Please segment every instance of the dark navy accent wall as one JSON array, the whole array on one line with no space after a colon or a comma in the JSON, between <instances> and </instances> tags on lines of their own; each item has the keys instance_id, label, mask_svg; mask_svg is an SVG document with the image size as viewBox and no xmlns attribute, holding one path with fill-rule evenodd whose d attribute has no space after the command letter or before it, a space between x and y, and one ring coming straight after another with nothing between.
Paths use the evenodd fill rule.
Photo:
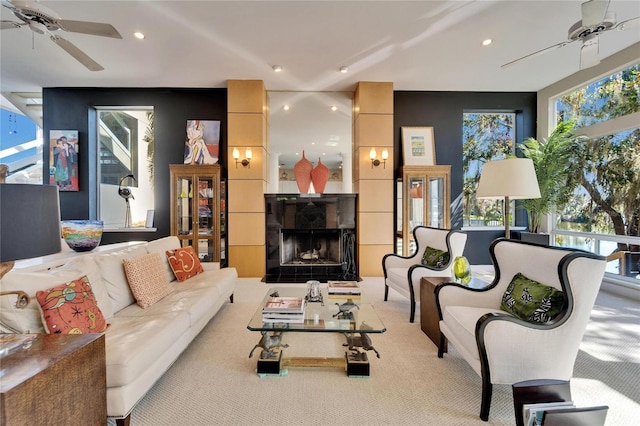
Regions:
<instances>
[{"instance_id":1,"label":"dark navy accent wall","mask_svg":"<svg viewBox=\"0 0 640 426\"><path fill-rule=\"evenodd\" d=\"M224 166L227 135L227 89L141 88L44 88L43 93L43 126L45 143L43 156L44 170L49 170L48 135L50 130L79 130L79 162L80 192L60 192L62 220L95 218L95 208L91 195L95 187L95 180L90 180L90 170L96 163L95 107L114 106L118 107L139 106L151 106L154 110L155 158L154 165L155 216L154 221L157 233L104 233L102 244L133 240L148 240L170 235L169 187L170 183L169 164L179 164L183 162L184 145L186 136L186 121L190 119L217 120L221 122L220 161ZM48 175L43 178L48 183Z\"/></svg>"},{"instance_id":2,"label":"dark navy accent wall","mask_svg":"<svg viewBox=\"0 0 640 426\"><path fill-rule=\"evenodd\" d=\"M495 111L516 112L516 142L518 143L536 135L536 118L537 96L536 92L437 92L415 91L395 91L394 96L394 168L396 178L401 178L402 152L401 126L434 126L436 164L451 164L451 180L452 228L460 229L462 225L462 129L463 113L477 111ZM465 253L471 264L490 264L489 243L498 236L503 236L504 232L486 231L470 231L466 247ZM526 225L526 219L523 211L516 209L516 225Z\"/></svg>"}]
</instances>

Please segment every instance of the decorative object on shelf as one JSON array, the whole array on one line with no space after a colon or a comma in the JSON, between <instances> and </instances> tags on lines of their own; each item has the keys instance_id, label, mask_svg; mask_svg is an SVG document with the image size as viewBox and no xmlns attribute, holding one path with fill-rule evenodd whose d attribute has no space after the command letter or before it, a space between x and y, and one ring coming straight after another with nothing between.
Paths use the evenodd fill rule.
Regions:
<instances>
[{"instance_id":1,"label":"decorative object on shelf","mask_svg":"<svg viewBox=\"0 0 640 426\"><path fill-rule=\"evenodd\" d=\"M510 199L532 199L541 197L536 174L532 160L527 158L510 158L506 159L489 161L484 164L480 179L477 187L476 194L476 199L500 199L504 198L504 204L503 208L505 232L505 238L510 238L509 226L510 224Z\"/></svg>"},{"instance_id":2,"label":"decorative object on shelf","mask_svg":"<svg viewBox=\"0 0 640 426\"><path fill-rule=\"evenodd\" d=\"M136 181L135 177L131 173L121 178L118 189L118 194L125 200L126 204L126 209L125 222L124 227L127 228L131 226L131 211L130 206L129 199L135 199L132 193L130 188L126 186L122 186L123 182L128 178L132 178L135 183Z\"/></svg>"},{"instance_id":3,"label":"decorative object on shelf","mask_svg":"<svg viewBox=\"0 0 640 426\"><path fill-rule=\"evenodd\" d=\"M60 191L79 191L78 158L78 130L51 130L49 135L50 155L50 160L49 183L53 185L57 185Z\"/></svg>"},{"instance_id":4,"label":"decorative object on shelf","mask_svg":"<svg viewBox=\"0 0 640 426\"><path fill-rule=\"evenodd\" d=\"M293 169L295 176L297 185L301 194L307 194L311 183L311 173L313 169L313 165L305 156L304 151L302 151L302 158L295 164Z\"/></svg>"},{"instance_id":5,"label":"decorative object on shelf","mask_svg":"<svg viewBox=\"0 0 640 426\"><path fill-rule=\"evenodd\" d=\"M319 194L324 193L324 190L329 177L330 172L327 166L325 166L321 161L321 157L318 160L318 165L312 169L311 174L311 180L313 184L315 192Z\"/></svg>"},{"instance_id":6,"label":"decorative object on shelf","mask_svg":"<svg viewBox=\"0 0 640 426\"><path fill-rule=\"evenodd\" d=\"M423 188L422 184L417 183L413 183L411 187L411 198L418 199L422 199L423 195Z\"/></svg>"},{"instance_id":7,"label":"decorative object on shelf","mask_svg":"<svg viewBox=\"0 0 640 426\"><path fill-rule=\"evenodd\" d=\"M102 220L66 220L61 222L62 228L62 235L65 241L70 248L77 252L91 251L98 246L101 240L104 224Z\"/></svg>"},{"instance_id":8,"label":"decorative object on shelf","mask_svg":"<svg viewBox=\"0 0 640 426\"><path fill-rule=\"evenodd\" d=\"M455 282L467 285L471 279L471 271L469 262L465 256L457 256L454 260L452 268Z\"/></svg>"},{"instance_id":9,"label":"decorative object on shelf","mask_svg":"<svg viewBox=\"0 0 640 426\"><path fill-rule=\"evenodd\" d=\"M41 185L0 183L0 233L2 237L0 241L0 279L12 269L15 260L33 258L56 253L61 250L59 201L58 188L54 185Z\"/></svg>"},{"instance_id":10,"label":"decorative object on shelf","mask_svg":"<svg viewBox=\"0 0 640 426\"><path fill-rule=\"evenodd\" d=\"M418 165L427 166L436 164L434 137L434 127L402 127L403 164L406 165Z\"/></svg>"}]
</instances>

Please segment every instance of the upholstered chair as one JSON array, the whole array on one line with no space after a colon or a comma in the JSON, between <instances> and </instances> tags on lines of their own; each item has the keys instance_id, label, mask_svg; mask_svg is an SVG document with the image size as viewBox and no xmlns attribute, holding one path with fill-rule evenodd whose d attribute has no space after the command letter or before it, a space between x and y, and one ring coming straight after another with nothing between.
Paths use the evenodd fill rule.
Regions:
<instances>
[{"instance_id":1,"label":"upholstered chair","mask_svg":"<svg viewBox=\"0 0 640 426\"><path fill-rule=\"evenodd\" d=\"M491 244L490 253L495 269L495 277L492 283L484 289L474 289L451 283L445 283L436 287L435 294L440 319L439 323L441 335L438 356L442 358L447 340L482 378L482 397L480 419L488 421L493 384L511 384L532 379L549 379L570 380L578 351L607 265L604 257L583 251L539 245L500 238Z\"/></svg>"},{"instance_id":2,"label":"upholstered chair","mask_svg":"<svg viewBox=\"0 0 640 426\"><path fill-rule=\"evenodd\" d=\"M384 301L388 299L389 288L393 289L410 300L410 322L414 322L416 306L416 300L419 300L420 278L425 277L434 277L438 276L451 277L453 261L457 256L462 256L466 243L467 235L459 231L420 226L413 229L414 239L416 243L416 250L413 255L405 257L394 254L386 254L382 259L385 282L385 288Z\"/></svg>"}]
</instances>

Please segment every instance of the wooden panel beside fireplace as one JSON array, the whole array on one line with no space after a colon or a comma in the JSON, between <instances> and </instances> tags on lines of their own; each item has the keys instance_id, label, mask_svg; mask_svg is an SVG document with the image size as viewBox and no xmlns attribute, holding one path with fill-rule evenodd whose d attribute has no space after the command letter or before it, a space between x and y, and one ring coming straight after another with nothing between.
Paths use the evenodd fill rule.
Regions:
<instances>
[{"instance_id":1,"label":"wooden panel beside fireplace","mask_svg":"<svg viewBox=\"0 0 640 426\"><path fill-rule=\"evenodd\" d=\"M263 282L298 283L313 279L323 282L330 280L359 280L358 273L356 234L356 194L265 194L266 248L266 273Z\"/></svg>"}]
</instances>

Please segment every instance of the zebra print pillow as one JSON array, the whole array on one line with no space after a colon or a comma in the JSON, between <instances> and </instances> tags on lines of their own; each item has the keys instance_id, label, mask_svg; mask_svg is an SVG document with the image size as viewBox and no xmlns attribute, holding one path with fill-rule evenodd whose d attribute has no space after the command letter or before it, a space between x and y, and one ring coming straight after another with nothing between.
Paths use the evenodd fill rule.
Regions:
<instances>
[{"instance_id":1,"label":"zebra print pillow","mask_svg":"<svg viewBox=\"0 0 640 426\"><path fill-rule=\"evenodd\" d=\"M506 290L503 296L500 308L525 321L536 323L545 323L554 319L563 309L565 302L564 292L530 279L518 272L513 278Z\"/></svg>"}]
</instances>

